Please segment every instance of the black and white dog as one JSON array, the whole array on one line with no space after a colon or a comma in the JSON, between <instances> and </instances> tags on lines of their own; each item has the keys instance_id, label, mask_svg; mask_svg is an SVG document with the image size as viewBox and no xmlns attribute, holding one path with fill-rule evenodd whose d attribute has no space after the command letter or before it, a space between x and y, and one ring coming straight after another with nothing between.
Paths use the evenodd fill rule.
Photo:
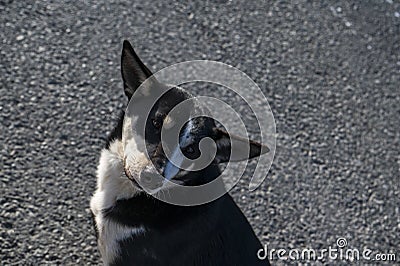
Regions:
<instances>
[{"instance_id":1,"label":"black and white dog","mask_svg":"<svg viewBox=\"0 0 400 266\"><path fill-rule=\"evenodd\" d=\"M160 128L171 120L168 114L172 108L182 101L192 98L191 94L179 87L175 87L162 96L152 108L150 114L146 119L146 133L144 137L148 156L136 148L133 136L124 136L124 114L122 114L118 123L110 135L106 148L102 151L97 172L97 189L91 200L90 206L93 214L98 240L98 246L105 265L269 265L267 260L262 261L257 258L257 252L262 246L245 217L228 193L217 199L205 204L194 206L180 206L164 202L145 192L140 184L151 177L155 171L176 183L191 186L205 184L217 178L221 173L218 164L226 162L230 159L231 140L235 139L240 142L240 138L232 136L217 127L213 119L205 117L197 117L188 122L181 132L185 135L185 141L179 144L183 154L191 159L199 156L199 141L207 136L216 142L217 150L214 160L205 169L193 171L183 170L171 164L166 157L162 148ZM152 75L136 54L128 41L123 42L121 69L125 93L129 100L140 85ZM250 147L244 160L257 156L269 150L257 142L246 140L246 145ZM161 186L160 191L169 189ZM151 87L147 93L151 93Z\"/></svg>"}]
</instances>

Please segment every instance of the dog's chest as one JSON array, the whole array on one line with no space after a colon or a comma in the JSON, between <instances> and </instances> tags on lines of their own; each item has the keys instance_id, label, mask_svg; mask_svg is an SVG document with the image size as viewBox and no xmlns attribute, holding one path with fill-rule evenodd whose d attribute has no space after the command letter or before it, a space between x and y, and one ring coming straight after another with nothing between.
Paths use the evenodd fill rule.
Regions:
<instances>
[{"instance_id":1,"label":"dog's chest","mask_svg":"<svg viewBox=\"0 0 400 266\"><path fill-rule=\"evenodd\" d=\"M121 141L116 141L111 144L109 149L103 150L100 157L100 161L97 172L97 189L91 200L90 204L91 210L95 218L96 227L98 232L98 244L102 257L103 261L106 265L112 262L120 252L118 242L123 240L145 232L144 227L130 227L114 222L104 216L104 210L112 208L118 199L129 198L138 193L127 178L123 176L123 169L121 149Z\"/></svg>"}]
</instances>

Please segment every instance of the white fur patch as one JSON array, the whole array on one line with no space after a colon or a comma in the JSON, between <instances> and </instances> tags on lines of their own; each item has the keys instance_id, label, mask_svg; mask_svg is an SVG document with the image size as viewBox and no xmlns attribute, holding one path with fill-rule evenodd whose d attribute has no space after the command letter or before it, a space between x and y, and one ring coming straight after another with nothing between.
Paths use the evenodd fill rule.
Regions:
<instances>
[{"instance_id":1,"label":"white fur patch","mask_svg":"<svg viewBox=\"0 0 400 266\"><path fill-rule=\"evenodd\" d=\"M91 210L95 216L95 221L99 234L98 245L105 265L110 264L119 253L117 241L128 238L135 234L142 234L146 230L142 227L134 228L121 225L111 221L104 217L102 210L110 208L120 199L130 198L139 192L124 174L123 160L124 156L122 141L117 140L110 144L110 149L104 149L101 154L99 165L97 171L97 189L91 200L90 204Z\"/></svg>"}]
</instances>

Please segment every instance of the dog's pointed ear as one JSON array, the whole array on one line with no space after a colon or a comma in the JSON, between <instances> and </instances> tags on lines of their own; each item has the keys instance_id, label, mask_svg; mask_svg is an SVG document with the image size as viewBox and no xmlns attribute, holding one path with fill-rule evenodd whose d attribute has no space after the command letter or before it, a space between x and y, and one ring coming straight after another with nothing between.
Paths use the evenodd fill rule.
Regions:
<instances>
[{"instance_id":1,"label":"dog's pointed ear","mask_svg":"<svg viewBox=\"0 0 400 266\"><path fill-rule=\"evenodd\" d=\"M121 58L121 72L124 84L124 91L126 96L130 99L138 87L148 78L153 74L143 63L135 52L128 40L124 40Z\"/></svg>"},{"instance_id":2,"label":"dog's pointed ear","mask_svg":"<svg viewBox=\"0 0 400 266\"><path fill-rule=\"evenodd\" d=\"M268 147L260 143L227 133L226 131L214 127L214 136L213 138L217 146L217 152L214 161L216 163L222 163L230 161L234 162L241 161L257 157L261 155L270 151ZM233 145L233 150L231 149Z\"/></svg>"}]
</instances>

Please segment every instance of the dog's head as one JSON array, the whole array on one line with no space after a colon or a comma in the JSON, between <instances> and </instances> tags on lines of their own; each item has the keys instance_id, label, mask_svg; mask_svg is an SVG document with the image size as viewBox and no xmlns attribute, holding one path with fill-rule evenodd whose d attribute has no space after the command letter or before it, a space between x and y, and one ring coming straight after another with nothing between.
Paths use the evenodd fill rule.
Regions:
<instances>
[{"instance_id":1,"label":"dog's head","mask_svg":"<svg viewBox=\"0 0 400 266\"><path fill-rule=\"evenodd\" d=\"M207 183L217 176L210 174L207 169L215 169L218 164L227 162L228 160L235 161L246 160L260 155L269 151L267 147L257 142L228 134L224 129L217 127L214 119L206 116L193 116L194 112L199 110L203 113L207 113L206 107L198 103L188 91L176 86L172 87L157 81L150 70L143 64L128 41L124 41L121 60L121 71L124 84L124 92L130 101L131 110L125 114L124 127L122 137L124 144L124 168L127 176L137 188L146 187L155 192L165 187L166 180L182 185L199 185ZM196 160L201 156L210 163L202 171L190 164L190 160ZM215 148L215 152L209 152L203 148L201 142L205 139L212 140ZM162 131L167 135L177 135L176 142L165 140L162 136ZM151 96L161 91L165 92L156 102ZM173 111L177 105L186 103L186 107L177 112ZM231 156L232 142L236 148L235 156ZM150 111L148 115L142 111L147 107ZM244 152L239 152L242 147Z\"/></svg>"}]
</instances>

